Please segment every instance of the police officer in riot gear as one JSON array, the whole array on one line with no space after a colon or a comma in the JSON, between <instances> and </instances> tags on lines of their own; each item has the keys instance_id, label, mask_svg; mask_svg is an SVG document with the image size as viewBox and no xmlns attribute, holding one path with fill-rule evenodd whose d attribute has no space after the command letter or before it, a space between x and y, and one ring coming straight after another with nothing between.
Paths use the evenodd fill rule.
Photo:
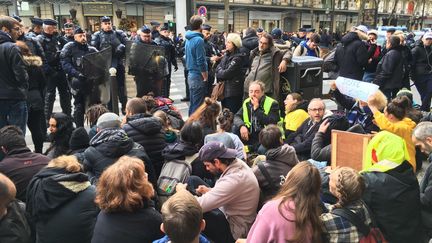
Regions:
<instances>
[{"instance_id":1,"label":"police officer in riot gear","mask_svg":"<svg viewBox=\"0 0 432 243\"><path fill-rule=\"evenodd\" d=\"M72 23L66 23L63 25L64 33L65 33L63 37L64 38L66 42L73 42L74 40L74 24Z\"/></svg>"},{"instance_id":2,"label":"police officer in riot gear","mask_svg":"<svg viewBox=\"0 0 432 243\"><path fill-rule=\"evenodd\" d=\"M164 77L163 92L162 92L164 97L169 98L171 81L172 66L174 66L174 71L177 71L178 69L176 58L176 51L174 42L169 37L169 35L168 26L164 25L160 30L160 35L155 40L156 43L160 46L164 47L165 51L165 57L167 61L168 67L168 75Z\"/></svg>"},{"instance_id":3,"label":"police officer in riot gear","mask_svg":"<svg viewBox=\"0 0 432 243\"><path fill-rule=\"evenodd\" d=\"M62 50L60 55L62 67L65 71L70 79L72 92L74 99L74 112L73 116L76 126L80 127L84 126L84 115L86 107L90 104L89 97L93 89L93 81L86 78L82 72L82 59L84 55L91 53L97 52L97 49L87 44L86 34L79 26L73 31L74 41L66 44Z\"/></svg>"},{"instance_id":4,"label":"police officer in riot gear","mask_svg":"<svg viewBox=\"0 0 432 243\"><path fill-rule=\"evenodd\" d=\"M93 34L91 42L91 45L99 50L99 51L110 46L112 47L112 62L111 66L117 69L116 77L117 79L119 99L122 106L122 113L125 114L125 109L127 101L126 91L125 86L125 69L124 62L127 38L126 34L120 30L113 30L113 28L110 17L105 16L101 18L101 30Z\"/></svg>"},{"instance_id":5,"label":"police officer in riot gear","mask_svg":"<svg viewBox=\"0 0 432 243\"><path fill-rule=\"evenodd\" d=\"M30 30L27 34L27 36L35 38L36 37L43 32L42 31L43 20L39 18L30 18L32 25Z\"/></svg>"},{"instance_id":6,"label":"police officer in riot gear","mask_svg":"<svg viewBox=\"0 0 432 243\"><path fill-rule=\"evenodd\" d=\"M50 19L45 19L43 22L43 32L36 38L41 45L44 51L47 62L44 69L47 81L46 87L45 104L45 119L50 119L56 95L56 88L58 89L60 98L60 103L62 110L62 112L70 116L71 114L71 97L68 82L67 84L66 76L60 64L60 52L65 43L64 39L56 32L57 21Z\"/></svg>"}]
</instances>

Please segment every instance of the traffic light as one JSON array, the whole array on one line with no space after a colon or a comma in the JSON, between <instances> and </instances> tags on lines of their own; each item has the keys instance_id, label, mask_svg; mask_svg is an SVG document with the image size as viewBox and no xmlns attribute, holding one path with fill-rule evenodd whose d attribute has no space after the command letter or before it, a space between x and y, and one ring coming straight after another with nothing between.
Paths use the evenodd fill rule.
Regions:
<instances>
[{"instance_id":1,"label":"traffic light","mask_svg":"<svg viewBox=\"0 0 432 243\"><path fill-rule=\"evenodd\" d=\"M176 29L176 23L172 21L168 21L168 28L172 31Z\"/></svg>"}]
</instances>

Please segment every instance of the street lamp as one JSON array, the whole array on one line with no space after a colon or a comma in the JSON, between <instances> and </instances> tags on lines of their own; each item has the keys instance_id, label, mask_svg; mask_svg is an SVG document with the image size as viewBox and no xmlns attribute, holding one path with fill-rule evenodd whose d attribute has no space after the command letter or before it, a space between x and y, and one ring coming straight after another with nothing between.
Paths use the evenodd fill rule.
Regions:
<instances>
[{"instance_id":1,"label":"street lamp","mask_svg":"<svg viewBox=\"0 0 432 243\"><path fill-rule=\"evenodd\" d=\"M72 20L75 20L77 12L77 10L73 8L69 10L70 15Z\"/></svg>"},{"instance_id":2,"label":"street lamp","mask_svg":"<svg viewBox=\"0 0 432 243\"><path fill-rule=\"evenodd\" d=\"M118 19L121 19L122 17L122 10L121 9L117 9L115 12L116 15Z\"/></svg>"}]
</instances>

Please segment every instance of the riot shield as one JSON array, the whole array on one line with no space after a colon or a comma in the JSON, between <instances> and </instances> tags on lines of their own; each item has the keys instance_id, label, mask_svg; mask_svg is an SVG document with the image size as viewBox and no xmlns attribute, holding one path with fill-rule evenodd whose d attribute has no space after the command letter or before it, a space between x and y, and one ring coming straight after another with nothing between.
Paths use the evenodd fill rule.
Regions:
<instances>
[{"instance_id":1,"label":"riot shield","mask_svg":"<svg viewBox=\"0 0 432 243\"><path fill-rule=\"evenodd\" d=\"M136 76L144 74L148 75L152 75L160 77L167 75L167 68L168 64L165 55L165 51L164 47L153 45L149 45L141 43L132 43L129 50L131 51L127 52L127 56L129 67L129 73Z\"/></svg>"},{"instance_id":2,"label":"riot shield","mask_svg":"<svg viewBox=\"0 0 432 243\"><path fill-rule=\"evenodd\" d=\"M88 54L83 56L83 60L82 64L84 76L89 80L96 80L100 83L104 83L108 82L109 78L109 69L111 66L112 59L112 55L111 46L98 52Z\"/></svg>"}]
</instances>

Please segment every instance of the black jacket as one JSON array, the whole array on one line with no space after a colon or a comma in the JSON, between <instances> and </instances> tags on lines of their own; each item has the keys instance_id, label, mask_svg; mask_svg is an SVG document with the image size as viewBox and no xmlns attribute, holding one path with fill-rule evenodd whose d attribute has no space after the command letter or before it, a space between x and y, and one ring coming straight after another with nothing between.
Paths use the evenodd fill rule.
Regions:
<instances>
[{"instance_id":1,"label":"black jacket","mask_svg":"<svg viewBox=\"0 0 432 243\"><path fill-rule=\"evenodd\" d=\"M324 133L320 132L317 132L314 137L312 142L311 149L311 159L318 161L325 161L329 163L327 164L330 164L331 158L331 144L328 145L324 145Z\"/></svg>"},{"instance_id":2,"label":"black jacket","mask_svg":"<svg viewBox=\"0 0 432 243\"><path fill-rule=\"evenodd\" d=\"M17 100L25 100L27 95L28 83L28 76L25 64L19 48L17 47L12 39L8 33L0 31L0 96L0 100L8 99Z\"/></svg>"},{"instance_id":3,"label":"black jacket","mask_svg":"<svg viewBox=\"0 0 432 243\"><path fill-rule=\"evenodd\" d=\"M17 200L13 200L8 206L7 209L7 213L0 221L0 242L5 243L34 243L31 239L31 230L26 217L25 213L25 204Z\"/></svg>"},{"instance_id":4,"label":"black jacket","mask_svg":"<svg viewBox=\"0 0 432 243\"><path fill-rule=\"evenodd\" d=\"M171 70L171 66L173 66L176 68L177 68L176 51L174 42L169 38L166 37L162 35L161 35L153 40L157 43L157 45L164 47L165 51L165 56L167 59L169 70Z\"/></svg>"},{"instance_id":5,"label":"black jacket","mask_svg":"<svg viewBox=\"0 0 432 243\"><path fill-rule=\"evenodd\" d=\"M149 158L144 149L141 145L134 143L132 139L128 137L124 131L120 129L104 129L95 135L90 142L90 147L85 150L84 155L84 170L92 177L91 180L92 184L96 183L104 170L109 166L117 161L119 157L125 155L139 158L145 162L145 167L150 182L154 185L156 185L156 180L154 168Z\"/></svg>"},{"instance_id":6,"label":"black jacket","mask_svg":"<svg viewBox=\"0 0 432 243\"><path fill-rule=\"evenodd\" d=\"M244 55L247 57L249 57L251 51L258 47L259 43L259 39L257 35L255 34L251 34L245 36L242 41L242 47L240 48L240 52L245 54ZM243 66L243 67L248 68L250 67L250 61L248 58L244 61Z\"/></svg>"},{"instance_id":7,"label":"black jacket","mask_svg":"<svg viewBox=\"0 0 432 243\"><path fill-rule=\"evenodd\" d=\"M287 137L285 142L293 146L300 161L308 159L311 157L311 149L312 141L314 137L317 132L322 121L317 123L313 123L309 117L308 119L304 121L302 125L297 129L297 131L291 134Z\"/></svg>"},{"instance_id":8,"label":"black jacket","mask_svg":"<svg viewBox=\"0 0 432 243\"><path fill-rule=\"evenodd\" d=\"M98 52L96 48L88 45L89 44L82 44L74 41L66 44L63 48L61 52L60 57L62 67L66 74L68 74L69 78L79 78L79 75L82 74L82 66L83 58L86 54Z\"/></svg>"},{"instance_id":9,"label":"black jacket","mask_svg":"<svg viewBox=\"0 0 432 243\"><path fill-rule=\"evenodd\" d=\"M226 98L235 96L240 97L243 95L243 86L245 75L246 69L242 68L243 64L243 61L247 59L247 57L237 49L234 53L226 53L219 64L216 69L216 77L218 81L224 81L224 97Z\"/></svg>"},{"instance_id":10,"label":"black jacket","mask_svg":"<svg viewBox=\"0 0 432 243\"><path fill-rule=\"evenodd\" d=\"M422 222L424 227L427 231L429 236L431 236L432 234L432 166L430 163L426 170L423 178L420 184L420 195ZM429 161L431 161L431 157L430 156Z\"/></svg>"},{"instance_id":11,"label":"black jacket","mask_svg":"<svg viewBox=\"0 0 432 243\"><path fill-rule=\"evenodd\" d=\"M365 68L365 71L368 72L375 73L378 63L382 57L381 52L381 46L379 46L376 44L371 44L369 41L365 43L368 49L368 62ZM377 49L379 49L380 54L379 56L374 58L373 56ZM369 62L369 59L372 58L371 62Z\"/></svg>"},{"instance_id":12,"label":"black jacket","mask_svg":"<svg viewBox=\"0 0 432 243\"><path fill-rule=\"evenodd\" d=\"M368 60L368 54L366 46L360 39L356 32L348 32L342 39L342 46L337 47L336 54L336 59L339 69L339 76L340 76L357 80L362 80L364 72L364 68L367 64Z\"/></svg>"},{"instance_id":13,"label":"black jacket","mask_svg":"<svg viewBox=\"0 0 432 243\"><path fill-rule=\"evenodd\" d=\"M404 62L402 58L402 54L401 53L402 47L398 47L389 49L388 51L381 60L378 64L375 78L373 83L378 85L381 90L395 89L399 89L402 87L402 83L404 74Z\"/></svg>"},{"instance_id":14,"label":"black jacket","mask_svg":"<svg viewBox=\"0 0 432 243\"><path fill-rule=\"evenodd\" d=\"M26 67L29 79L28 80L29 84L27 96L27 105L29 110L38 110L42 111L44 108L44 95L46 83L46 79L42 68L43 62L41 56L23 56L23 58L27 64Z\"/></svg>"},{"instance_id":15,"label":"black jacket","mask_svg":"<svg viewBox=\"0 0 432 243\"><path fill-rule=\"evenodd\" d=\"M386 240L392 243L422 242L421 234L420 205L420 194L418 182L411 166L408 162L407 161L395 168L384 173L380 172L367 172L362 174L366 184L366 189L363 198L375 217L377 225L383 233Z\"/></svg>"},{"instance_id":16,"label":"black jacket","mask_svg":"<svg viewBox=\"0 0 432 243\"><path fill-rule=\"evenodd\" d=\"M156 173L156 177L158 177L164 161L162 154L162 150L166 147L165 134L159 119L148 114L136 114L127 118L128 122L123 126L123 130L127 133L128 137L143 147L150 158L155 169Z\"/></svg>"},{"instance_id":17,"label":"black jacket","mask_svg":"<svg viewBox=\"0 0 432 243\"><path fill-rule=\"evenodd\" d=\"M418 41L415 46L411 51L413 60L412 61L412 66L411 71L412 79L415 80L419 75L423 75L427 74L432 73L432 48L431 46L427 47L424 46L422 41Z\"/></svg>"},{"instance_id":18,"label":"black jacket","mask_svg":"<svg viewBox=\"0 0 432 243\"><path fill-rule=\"evenodd\" d=\"M52 243L59 242L74 243L79 242L86 243L90 243L96 218L99 210L94 202L95 194L95 188L89 184L87 175L80 172L74 173L68 172L61 168L45 168L35 175L29 185L27 195L28 199L27 204L27 210L31 223L33 223L36 229L36 243Z\"/></svg>"}]
</instances>

